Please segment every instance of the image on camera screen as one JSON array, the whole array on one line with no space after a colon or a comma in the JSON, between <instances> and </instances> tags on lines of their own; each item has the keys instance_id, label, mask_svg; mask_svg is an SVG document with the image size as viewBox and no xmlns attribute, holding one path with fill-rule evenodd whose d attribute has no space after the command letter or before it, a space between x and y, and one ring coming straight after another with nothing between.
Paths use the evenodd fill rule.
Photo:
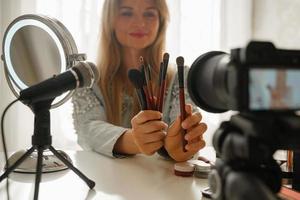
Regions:
<instances>
[{"instance_id":1,"label":"image on camera screen","mask_svg":"<svg viewBox=\"0 0 300 200\"><path fill-rule=\"evenodd\" d=\"M249 73L249 109L252 110L298 110L300 107L300 69L289 69L263 68L250 68Z\"/></svg>"}]
</instances>

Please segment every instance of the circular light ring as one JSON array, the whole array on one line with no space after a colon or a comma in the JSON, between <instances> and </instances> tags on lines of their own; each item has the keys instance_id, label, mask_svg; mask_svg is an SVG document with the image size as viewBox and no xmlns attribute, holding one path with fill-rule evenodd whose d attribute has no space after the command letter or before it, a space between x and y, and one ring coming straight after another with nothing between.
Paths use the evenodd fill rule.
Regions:
<instances>
[{"instance_id":1,"label":"circular light ring","mask_svg":"<svg viewBox=\"0 0 300 200\"><path fill-rule=\"evenodd\" d=\"M19 89L24 89L28 87L18 76L13 68L10 53L10 45L13 37L16 32L23 27L31 25L36 26L42 29L48 33L54 41L58 48L61 61L61 71L59 72L64 72L66 69L67 64L66 63L66 58L64 49L60 41L55 32L46 25L40 21L33 19L25 19L18 21L11 26L7 32L6 36L4 39L4 57L8 71L9 74L16 85Z\"/></svg>"},{"instance_id":2,"label":"circular light ring","mask_svg":"<svg viewBox=\"0 0 300 200\"><path fill-rule=\"evenodd\" d=\"M13 37L17 30L27 25L34 25L39 27L46 31L51 37L55 42L59 51L60 56L61 60L61 72L63 72L75 65L77 61L69 58L71 57L69 56L78 54L77 47L73 38L71 34L68 30L62 23L55 19L47 16L41 15L26 14L19 17L14 20L8 27L4 35L3 44L2 45L5 75L9 86L13 93L17 98L19 97L18 90L24 89L28 86L21 81L12 67L12 63L10 57L9 45ZM60 106L72 97L74 90L60 96L56 98L50 108L55 108ZM24 21L28 23L22 24L20 23ZM27 22L34 22L30 23Z\"/></svg>"},{"instance_id":3,"label":"circular light ring","mask_svg":"<svg viewBox=\"0 0 300 200\"><path fill-rule=\"evenodd\" d=\"M40 15L39 16L46 20L53 26L54 26L54 30L60 38L62 43L64 44L63 46L66 52L67 52L66 57L67 62L66 67L67 69L72 67L76 64L76 60L71 60L70 61L69 56L74 54L78 54L78 52L76 44L71 34L65 26L59 21L55 19L48 16ZM67 94L60 95L62 96L56 98L51 106L51 108L56 108L63 104L70 99L73 95L74 94L74 90L70 90Z\"/></svg>"},{"instance_id":4,"label":"circular light ring","mask_svg":"<svg viewBox=\"0 0 300 200\"><path fill-rule=\"evenodd\" d=\"M72 52L69 54L73 53L71 54L78 54L78 50L75 42L71 34L65 26L59 21L53 18L48 17L52 22L53 20L53 25L56 25L57 29L61 34L60 35L64 37L64 41L67 41L67 44L69 48L69 51L67 52Z\"/></svg>"},{"instance_id":5,"label":"circular light ring","mask_svg":"<svg viewBox=\"0 0 300 200\"><path fill-rule=\"evenodd\" d=\"M64 47L66 52L68 52L66 56L67 63L66 67L69 68L75 65L75 61L70 60L69 57L69 56L74 54L78 54L78 50L74 40L71 34L65 26L59 21L55 19L48 16L47 16L39 15L50 22L49 23L55 27L55 30L53 31L57 32L57 35L61 37L61 42L64 43L63 47Z\"/></svg>"}]
</instances>

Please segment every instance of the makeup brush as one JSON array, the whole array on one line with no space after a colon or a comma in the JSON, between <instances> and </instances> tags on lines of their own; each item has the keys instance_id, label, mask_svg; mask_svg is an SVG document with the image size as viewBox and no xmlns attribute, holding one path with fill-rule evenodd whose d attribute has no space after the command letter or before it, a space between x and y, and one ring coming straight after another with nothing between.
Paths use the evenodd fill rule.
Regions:
<instances>
[{"instance_id":1,"label":"makeup brush","mask_svg":"<svg viewBox=\"0 0 300 200\"><path fill-rule=\"evenodd\" d=\"M149 102L149 104L148 109L152 109L152 110L156 109L154 107L154 102L152 88L150 71L149 67L145 65L143 57L141 55L140 59L140 63L143 70L145 79L144 79L146 84L144 88L144 90L148 90L144 92L147 94L147 98Z\"/></svg>"},{"instance_id":2,"label":"makeup brush","mask_svg":"<svg viewBox=\"0 0 300 200\"><path fill-rule=\"evenodd\" d=\"M181 57L177 57L176 61L177 65L178 76L179 86L179 94L180 106L180 110L181 116L180 114L181 122L183 122L184 121L186 117L185 105L185 101L184 84L184 58L180 56ZM186 130L184 129L182 133L183 133L183 151L186 151L185 146L187 143L188 142L184 139L185 133L186 135Z\"/></svg>"},{"instance_id":3,"label":"makeup brush","mask_svg":"<svg viewBox=\"0 0 300 200\"><path fill-rule=\"evenodd\" d=\"M143 80L142 75L140 71L136 69L130 69L128 72L128 77L131 82L134 86L137 94L140 106L142 110L146 110L147 109L147 105L146 98L145 94L143 90Z\"/></svg>"},{"instance_id":4,"label":"makeup brush","mask_svg":"<svg viewBox=\"0 0 300 200\"><path fill-rule=\"evenodd\" d=\"M163 77L165 80L166 76L168 67L169 59L169 54L168 53L164 53L163 58L164 68Z\"/></svg>"},{"instance_id":5,"label":"makeup brush","mask_svg":"<svg viewBox=\"0 0 300 200\"><path fill-rule=\"evenodd\" d=\"M145 67L146 67L148 79L148 82L147 82L149 94L151 101L151 109L154 110L156 109L156 106L153 91L152 82L151 67L148 63Z\"/></svg>"},{"instance_id":6,"label":"makeup brush","mask_svg":"<svg viewBox=\"0 0 300 200\"><path fill-rule=\"evenodd\" d=\"M164 65L162 61L160 64L159 78L158 76L159 80L158 78L158 86L156 98L157 98L156 106L156 110L161 111L160 108L160 100L161 102L160 95L161 90L160 92L162 85L162 78L163 70L164 66L162 65Z\"/></svg>"},{"instance_id":7,"label":"makeup brush","mask_svg":"<svg viewBox=\"0 0 300 200\"><path fill-rule=\"evenodd\" d=\"M162 81L161 83L160 90L160 94L158 98L159 98L158 111L162 112L163 108L164 97L166 88L166 79L167 71L169 60L169 55L168 53L164 53L163 58L163 69L160 71L162 71L161 78L162 76L161 81Z\"/></svg>"},{"instance_id":8,"label":"makeup brush","mask_svg":"<svg viewBox=\"0 0 300 200\"><path fill-rule=\"evenodd\" d=\"M151 107L150 104L150 100L148 92L146 79L144 70L145 70L143 65L142 64L140 68L141 70L141 75L143 83L142 86L143 84L143 89L146 99L147 110L148 109L152 108Z\"/></svg>"}]
</instances>

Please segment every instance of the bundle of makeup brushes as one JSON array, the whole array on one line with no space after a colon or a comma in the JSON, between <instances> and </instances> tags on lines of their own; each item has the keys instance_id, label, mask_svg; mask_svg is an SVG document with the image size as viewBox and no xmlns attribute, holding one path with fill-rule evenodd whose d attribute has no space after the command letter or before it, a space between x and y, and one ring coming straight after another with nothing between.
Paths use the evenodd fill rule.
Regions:
<instances>
[{"instance_id":1,"label":"bundle of makeup brushes","mask_svg":"<svg viewBox=\"0 0 300 200\"><path fill-rule=\"evenodd\" d=\"M166 86L166 77L169 59L169 54L165 53L163 57L163 60L160 65L160 70L158 83L158 89L156 92L156 96L154 95L156 91L153 91L153 81L151 75L151 69L149 65L145 64L143 57L140 57L140 70L136 69L130 69L128 72L128 76L135 88L137 93L140 106L142 110L156 110L162 112L163 106L163 102Z\"/></svg>"},{"instance_id":2,"label":"bundle of makeup brushes","mask_svg":"<svg viewBox=\"0 0 300 200\"><path fill-rule=\"evenodd\" d=\"M162 112L164 103L164 99L166 90L166 78L169 60L169 54L166 52L163 56L163 60L160 64L160 70L157 84L158 86L156 91L153 90L153 81L151 75L151 69L149 65L145 64L143 57L140 57L140 70L136 69L130 69L128 72L128 77L134 86L137 94L139 103L142 110L156 110ZM180 96L183 89L183 95L180 99L180 103L184 105L184 77L183 73L184 69L184 61L183 57L179 57L176 59L178 71L178 75L180 91Z\"/></svg>"},{"instance_id":3,"label":"bundle of makeup brushes","mask_svg":"<svg viewBox=\"0 0 300 200\"><path fill-rule=\"evenodd\" d=\"M134 86L137 94L139 103L142 110L156 110L162 112L163 110L164 100L166 89L166 78L169 60L169 54L165 53L163 56L163 60L160 64L160 70L158 80L158 87L157 92L153 91L153 81L151 75L151 70L150 66L145 64L143 57L140 57L140 70L136 69L130 69L128 72L128 77ZM176 58L179 87L180 111L181 122L186 118L185 106L184 79L184 58L180 56ZM187 132L183 129L183 136ZM187 140L183 140L185 146Z\"/></svg>"}]
</instances>

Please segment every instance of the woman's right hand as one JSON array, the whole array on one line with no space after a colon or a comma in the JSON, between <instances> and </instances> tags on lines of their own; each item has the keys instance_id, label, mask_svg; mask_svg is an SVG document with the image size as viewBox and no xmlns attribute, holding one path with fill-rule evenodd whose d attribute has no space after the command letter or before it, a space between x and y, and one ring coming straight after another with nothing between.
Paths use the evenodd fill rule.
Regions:
<instances>
[{"instance_id":1,"label":"woman's right hand","mask_svg":"<svg viewBox=\"0 0 300 200\"><path fill-rule=\"evenodd\" d=\"M131 121L132 129L132 133L134 141L140 152L147 155L151 155L153 154L164 145L164 139L166 135L166 130L168 126L166 123L161 120L162 119L162 115L160 112L152 110L143 110L133 117Z\"/></svg>"}]
</instances>

